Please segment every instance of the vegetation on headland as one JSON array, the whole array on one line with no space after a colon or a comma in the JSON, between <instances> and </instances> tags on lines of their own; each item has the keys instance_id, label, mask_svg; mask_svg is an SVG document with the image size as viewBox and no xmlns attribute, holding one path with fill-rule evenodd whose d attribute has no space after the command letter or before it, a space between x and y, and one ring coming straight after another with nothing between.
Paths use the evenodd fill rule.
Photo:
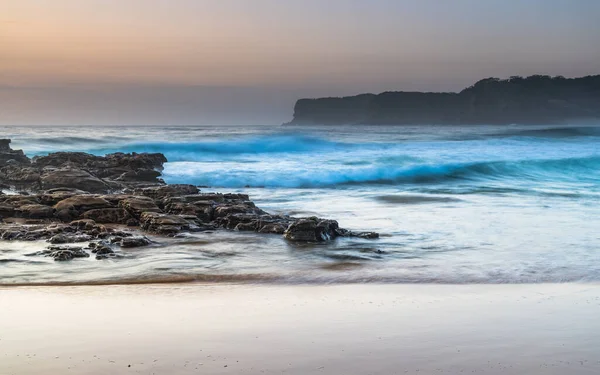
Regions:
<instances>
[{"instance_id":1,"label":"vegetation on headland","mask_svg":"<svg viewBox=\"0 0 600 375\"><path fill-rule=\"evenodd\" d=\"M600 75L588 76L577 78L567 78L560 76L534 75L527 77L513 76L508 79L486 78L457 93L411 92L386 92L379 94L363 94L355 96L311 99L301 99L297 101L294 111L294 117L290 124L309 124L326 125L349 124L537 124L559 124L575 121L600 120Z\"/></svg>"}]
</instances>

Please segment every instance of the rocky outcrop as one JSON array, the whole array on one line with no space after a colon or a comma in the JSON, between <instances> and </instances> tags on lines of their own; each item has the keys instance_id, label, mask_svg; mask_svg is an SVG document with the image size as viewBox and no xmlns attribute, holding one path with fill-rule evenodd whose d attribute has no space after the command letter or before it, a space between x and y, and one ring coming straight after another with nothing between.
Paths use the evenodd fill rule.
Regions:
<instances>
[{"instance_id":1,"label":"rocky outcrop","mask_svg":"<svg viewBox=\"0 0 600 375\"><path fill-rule=\"evenodd\" d=\"M43 156L37 156L31 160L20 150L11 150L9 139L0 140L0 184L20 190L36 191L64 188L77 189L92 193L106 193L128 189L136 189L151 186L164 185L164 181L160 178L163 164L167 161L163 154L135 153L116 153L103 156L98 156L80 152L58 152ZM165 188L166 192L177 188Z\"/></svg>"},{"instance_id":2,"label":"rocky outcrop","mask_svg":"<svg viewBox=\"0 0 600 375\"><path fill-rule=\"evenodd\" d=\"M127 249L152 245L154 240L143 235L175 236L184 232L212 231L217 230L248 231L265 234L279 235L292 242L324 242L340 237L378 238L376 233L356 233L340 228L337 221L317 218L298 218L282 215L272 215L256 206L246 194L203 193L194 185L166 185L159 181L151 186L136 179L135 185L122 185L121 182L132 177L131 170L146 179L156 174L146 174L145 170L159 170L165 158L159 154L111 154L103 157L80 153L55 153L19 165L12 163L0 169L0 174L6 170L12 178L4 181L31 181L30 188L33 192L14 195L0 194L0 239L11 241L28 241L45 240L50 244L46 250L28 255L51 257L60 262L89 257L93 253L98 260L122 257ZM0 152L12 153L7 142L0 142ZM116 187L121 188L117 193L105 194ZM23 178L17 176L37 176Z\"/></svg>"},{"instance_id":3,"label":"rocky outcrop","mask_svg":"<svg viewBox=\"0 0 600 375\"><path fill-rule=\"evenodd\" d=\"M354 232L340 228L338 222L334 220L325 220L314 217L293 221L292 225L291 223L284 233L284 237L290 241L305 242L322 242L331 240L340 237L355 237L367 239L374 239L379 238L379 234L374 232Z\"/></svg>"},{"instance_id":4,"label":"rocky outcrop","mask_svg":"<svg viewBox=\"0 0 600 375\"><path fill-rule=\"evenodd\" d=\"M30 159L26 156L22 150L12 150L10 147L11 139L0 139L0 168L9 165L26 165L30 164Z\"/></svg>"},{"instance_id":5,"label":"rocky outcrop","mask_svg":"<svg viewBox=\"0 0 600 375\"><path fill-rule=\"evenodd\" d=\"M7 240L34 240L45 239L54 244L62 244L86 242L113 238L124 247L142 246L145 242L139 238L122 241L123 237L131 237L131 233L121 236L119 231L106 225L126 225L131 229L164 236L174 236L183 232L210 231L220 229L282 235L288 240L296 242L320 242L332 240L338 237L378 238L376 233L353 232L340 228L337 221L315 218L298 218L282 215L272 215L259 208L245 194L187 193L198 191L196 187L180 185L168 190L163 186L144 188L143 195L116 194L112 195L91 194L70 188L56 189L29 195L0 195L0 213L5 220L0 226L0 238Z\"/></svg>"},{"instance_id":6,"label":"rocky outcrop","mask_svg":"<svg viewBox=\"0 0 600 375\"><path fill-rule=\"evenodd\" d=\"M569 79L562 77L535 75L526 78L515 76L505 80L494 78L483 79L458 93L390 92L385 92L377 95L371 94L337 98L301 99L297 101L294 110L294 117L290 124L301 125L328 125L367 124L371 125L470 124L565 124L572 121L587 121L600 119L600 75Z\"/></svg>"},{"instance_id":7,"label":"rocky outcrop","mask_svg":"<svg viewBox=\"0 0 600 375\"><path fill-rule=\"evenodd\" d=\"M67 261L71 260L75 258L87 258L91 256L80 247L62 246L51 246L46 250L30 254L27 254L27 256L44 256L54 258L55 261Z\"/></svg>"}]
</instances>

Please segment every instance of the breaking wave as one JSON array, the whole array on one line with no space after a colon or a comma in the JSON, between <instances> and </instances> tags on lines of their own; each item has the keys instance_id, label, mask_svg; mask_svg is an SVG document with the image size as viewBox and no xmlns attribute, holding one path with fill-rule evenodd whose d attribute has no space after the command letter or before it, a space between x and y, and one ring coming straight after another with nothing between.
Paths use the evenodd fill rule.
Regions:
<instances>
[{"instance_id":1,"label":"breaking wave","mask_svg":"<svg viewBox=\"0 0 600 375\"><path fill-rule=\"evenodd\" d=\"M384 184L388 185L405 184L441 183L457 181L477 182L486 181L501 181L507 179L527 181L600 181L600 157L577 158L536 160L500 161L474 162L469 163L411 164L403 166L397 166L388 164L364 166L356 168L342 168L328 169L324 167L312 168L308 165L305 169L293 168L278 168L258 171L245 168L240 168L218 171L206 171L203 163L186 162L169 164L165 170L165 176L170 182L187 183L218 187L285 187L289 188L300 187L333 187L339 185L368 184Z\"/></svg>"}]
</instances>

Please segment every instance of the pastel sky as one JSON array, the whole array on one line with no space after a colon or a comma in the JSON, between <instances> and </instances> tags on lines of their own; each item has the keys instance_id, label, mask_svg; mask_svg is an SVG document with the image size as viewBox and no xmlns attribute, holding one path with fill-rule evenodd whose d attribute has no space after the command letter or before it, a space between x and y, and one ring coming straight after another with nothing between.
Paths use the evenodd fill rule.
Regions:
<instances>
[{"instance_id":1,"label":"pastel sky","mask_svg":"<svg viewBox=\"0 0 600 375\"><path fill-rule=\"evenodd\" d=\"M291 118L294 100L304 96L343 95L390 90L456 91L484 77L537 74L573 76L600 74L600 1L592 0L117 0L3 0L0 4L0 124L261 124L280 123Z\"/></svg>"}]
</instances>

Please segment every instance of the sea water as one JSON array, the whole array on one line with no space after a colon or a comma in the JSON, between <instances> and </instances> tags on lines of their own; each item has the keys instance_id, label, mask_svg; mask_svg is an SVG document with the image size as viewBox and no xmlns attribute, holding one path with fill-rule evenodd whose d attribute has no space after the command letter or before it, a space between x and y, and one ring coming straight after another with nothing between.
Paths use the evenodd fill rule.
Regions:
<instances>
[{"instance_id":1,"label":"sea water","mask_svg":"<svg viewBox=\"0 0 600 375\"><path fill-rule=\"evenodd\" d=\"M299 283L376 282L397 283L525 283L600 280L600 126L476 126L355 126L83 127L2 127L3 137L13 139L12 148L23 148L28 156L42 155L55 151L82 151L100 155L112 152L162 152L169 161L162 172L166 182L196 184L205 192L246 192L257 205L269 212L300 217L314 215L338 220L344 229L381 232L380 240L342 239L320 244L292 244L280 236L228 231L189 234L175 239L156 238L158 245L127 251L124 258L98 261L93 258L61 262L24 255L47 245L42 242L0 242L0 284L159 282L200 280Z\"/></svg>"}]
</instances>

